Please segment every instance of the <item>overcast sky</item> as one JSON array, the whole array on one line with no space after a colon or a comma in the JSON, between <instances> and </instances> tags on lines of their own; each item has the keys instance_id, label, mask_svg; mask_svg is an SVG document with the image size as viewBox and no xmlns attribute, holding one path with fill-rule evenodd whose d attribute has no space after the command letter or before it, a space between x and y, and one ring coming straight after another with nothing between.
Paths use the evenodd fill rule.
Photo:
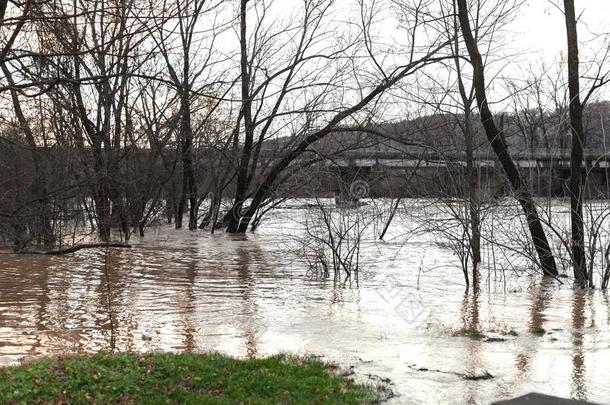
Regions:
<instances>
[{"instance_id":1,"label":"overcast sky","mask_svg":"<svg viewBox=\"0 0 610 405\"><path fill-rule=\"evenodd\" d=\"M543 59L549 63L555 60L559 60L560 55L566 48L565 20L561 11L548 0L530 0L525 4L519 19L515 20L511 29L522 32L518 36L521 49L531 49L533 59ZM590 38L592 33L599 34L610 31L610 0L576 0L577 13L580 13L579 26L579 35L582 40ZM557 4L563 5L563 1L553 0Z\"/></svg>"},{"instance_id":2,"label":"overcast sky","mask_svg":"<svg viewBox=\"0 0 610 405\"><path fill-rule=\"evenodd\" d=\"M565 21L562 13L563 5L563 0L526 0L518 17L508 27L515 35L515 41L512 45L521 52L527 51L531 60L538 62L543 59L548 63L559 60L561 52L566 48ZM600 34L604 32L610 32L610 0L576 0L577 12L580 16L578 29L580 38L584 40L590 37L592 33ZM302 0L278 0L274 5L277 10L281 10L282 14L290 15L300 8ZM353 0L337 0L337 4L353 3ZM387 29L393 29L389 25Z\"/></svg>"}]
</instances>

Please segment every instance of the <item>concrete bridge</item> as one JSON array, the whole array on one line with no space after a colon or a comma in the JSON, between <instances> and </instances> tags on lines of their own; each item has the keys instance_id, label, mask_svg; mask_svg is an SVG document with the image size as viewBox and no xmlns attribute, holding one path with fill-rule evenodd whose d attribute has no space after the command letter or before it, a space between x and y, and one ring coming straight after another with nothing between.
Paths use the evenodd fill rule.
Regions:
<instances>
[{"instance_id":1,"label":"concrete bridge","mask_svg":"<svg viewBox=\"0 0 610 405\"><path fill-rule=\"evenodd\" d=\"M340 153L332 162L339 167L374 167L397 168L466 166L466 152L438 152L425 150L420 153L397 151L393 152L369 150L361 150ZM518 167L526 169L533 168L547 168L570 169L570 160L569 151L550 152L537 151L535 152L519 152L511 155ZM588 171L606 170L610 168L610 154L596 153L589 151L582 162ZM492 151L477 151L474 155L475 166L500 168L500 165Z\"/></svg>"},{"instance_id":2,"label":"concrete bridge","mask_svg":"<svg viewBox=\"0 0 610 405\"><path fill-rule=\"evenodd\" d=\"M372 195L384 196L391 194L402 196L431 196L446 195L457 196L465 194L465 179L466 157L463 151L437 151L422 147L395 151L368 149L355 150L340 153L327 160L326 166L340 177L335 193L340 199L349 198L355 182L366 182ZM550 152L541 150L513 153L512 157L519 168L531 191L534 195L562 197L566 195L566 187L570 171L570 160L569 151L563 150ZM474 164L478 174L480 190L492 198L508 193L509 189L501 166L492 150L479 150L474 155ZM610 154L587 151L583 160L587 180L585 189L588 198L610 198ZM383 190L375 186L381 182L394 190Z\"/></svg>"}]
</instances>

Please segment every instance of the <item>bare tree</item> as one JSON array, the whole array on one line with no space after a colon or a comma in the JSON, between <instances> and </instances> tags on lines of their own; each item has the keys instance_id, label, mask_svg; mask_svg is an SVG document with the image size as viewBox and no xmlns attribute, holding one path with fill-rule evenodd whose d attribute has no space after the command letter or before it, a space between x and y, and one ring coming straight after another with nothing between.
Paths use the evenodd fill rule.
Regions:
<instances>
[{"instance_id":1,"label":"bare tree","mask_svg":"<svg viewBox=\"0 0 610 405\"><path fill-rule=\"evenodd\" d=\"M326 206L320 199L316 199L314 206L308 210L308 216L303 226L305 230L305 236L293 236L302 254L301 260L305 261L316 276L326 278L333 274L333 280L336 285L341 285L350 282L359 283L360 257L361 245L367 231L376 219L376 214L369 209L363 208L354 210L349 208L333 207Z\"/></svg>"},{"instance_id":2,"label":"bare tree","mask_svg":"<svg viewBox=\"0 0 610 405\"><path fill-rule=\"evenodd\" d=\"M18 92L14 89L10 89L10 94L14 110L20 130L23 134L30 151L34 168L34 180L31 185L30 195L32 200L32 205L37 207L36 219L39 225L35 229L34 234L41 234L43 245L48 247L54 244L55 240L51 222L51 212L52 208L49 203L48 190L44 162L43 162L35 135L27 119L20 100ZM16 236L15 245L15 250L21 250L25 248L32 237L26 235ZM14 81L11 72L4 61L0 61L0 67L9 86L14 86Z\"/></svg>"},{"instance_id":3,"label":"bare tree","mask_svg":"<svg viewBox=\"0 0 610 405\"><path fill-rule=\"evenodd\" d=\"M74 144L80 150L91 196L94 204L99 237L104 241L109 241L112 224L118 223L124 237L128 239L130 234L129 217L125 195L125 179L119 176L126 146L133 133L131 78L134 70L141 62L134 56L143 39L143 28L138 24L132 24L133 14L137 12L134 2L114 2L107 0L75 3L67 8L61 3L50 5L48 12L65 18L42 19L42 27L48 38L52 54L43 59L46 67L42 77L32 77L44 83L45 75L60 76L60 85L45 90L72 118L71 134L75 140ZM98 78L92 83L85 78ZM92 161L86 159L90 150Z\"/></svg>"},{"instance_id":4,"label":"bare tree","mask_svg":"<svg viewBox=\"0 0 610 405\"><path fill-rule=\"evenodd\" d=\"M263 202L268 197L285 170L293 164L317 142L325 137L346 120L361 111L399 81L413 74L423 67L446 57L439 52L446 47L446 42L432 37L424 46L415 41L415 35L425 23L425 11L421 2L412 11L415 23L408 35L412 39L406 62L385 68L365 49L365 54L375 71L372 82L365 85L361 82L359 88L348 97L341 93L353 83L349 76L360 71L359 66L365 58L357 53L352 42L340 43L331 49L320 49L320 38L326 37L323 24L333 4L329 1L304 0L302 15L294 27L282 31L291 33L287 43L278 43L278 34L273 31L262 29L266 10L257 10L260 17L252 31L248 31L249 12L247 0L242 0L240 4L241 93L242 101L236 129L236 137L243 130L243 143L239 153L235 198L228 220L227 232L245 232L250 222ZM291 124L293 134L271 160L267 162L267 169L261 172L259 168L262 145L273 133L288 125L287 120L298 115L302 118ZM265 57L278 53L279 49L291 51L284 61L276 62L270 66L265 66ZM332 94L346 102L349 106L332 104ZM254 182L256 173L258 181Z\"/></svg>"},{"instance_id":5,"label":"bare tree","mask_svg":"<svg viewBox=\"0 0 610 405\"><path fill-rule=\"evenodd\" d=\"M151 37L160 53L168 73L166 81L175 89L179 101L180 129L178 137L181 161L181 189L175 212L175 227L181 228L186 203L189 203L189 230L197 229L198 206L197 177L193 165L193 156L194 138L197 134L198 127L193 123L193 114L198 104L207 107L203 119L198 125L200 129L217 108L223 98L213 96L220 91L219 80L212 75L223 75L220 54L216 48L215 42L222 28L216 22L214 16L222 1L190 0L186 1L162 2L161 7L168 13L152 19ZM205 99L205 103L200 102L201 97Z\"/></svg>"},{"instance_id":6,"label":"bare tree","mask_svg":"<svg viewBox=\"0 0 610 405\"><path fill-rule=\"evenodd\" d=\"M457 9L462 35L468 51L473 69L473 79L476 97L482 123L490 143L504 170L519 203L527 219L529 230L541 264L544 274L558 275L556 263L538 213L537 207L529 190L511 156L502 132L496 124L488 103L484 70L484 63L475 37L471 28L469 12L469 6L467 0L457 0Z\"/></svg>"},{"instance_id":7,"label":"bare tree","mask_svg":"<svg viewBox=\"0 0 610 405\"><path fill-rule=\"evenodd\" d=\"M569 191L571 206L571 242L574 276L577 284L584 287L589 283L586 266L584 236L583 201L583 182L582 169L584 136L583 121L583 108L580 98L580 90L578 44L576 14L573 0L564 0L564 7L568 44L567 48L568 54L568 74L570 122L572 139L570 162L570 174Z\"/></svg>"}]
</instances>

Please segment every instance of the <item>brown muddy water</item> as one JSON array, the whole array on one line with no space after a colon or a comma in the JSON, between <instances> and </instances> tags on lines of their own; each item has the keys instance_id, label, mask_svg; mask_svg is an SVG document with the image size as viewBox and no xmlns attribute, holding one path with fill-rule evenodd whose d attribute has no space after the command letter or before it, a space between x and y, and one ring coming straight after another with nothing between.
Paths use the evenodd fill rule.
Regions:
<instances>
[{"instance_id":1,"label":"brown muddy water","mask_svg":"<svg viewBox=\"0 0 610 405\"><path fill-rule=\"evenodd\" d=\"M287 352L316 354L356 373L357 378L374 383L386 378L395 395L390 404L482 404L534 391L610 404L610 298L601 291L578 292L566 283L510 274L505 277L484 273L480 293L465 295L462 275L452 254L421 238L364 243L359 286L336 288L332 282L312 278L283 235L299 227L292 220L303 215L303 210L280 209L255 233L244 237L174 230L164 226L150 230L144 239L133 238L134 249L89 250L58 257L0 255L0 365L57 354L103 350L132 351L219 351L241 357ZM461 328L479 329L489 338L479 340L455 335ZM463 377L487 372L494 378L474 381ZM531 333L539 327L547 332L541 336Z\"/></svg>"}]
</instances>

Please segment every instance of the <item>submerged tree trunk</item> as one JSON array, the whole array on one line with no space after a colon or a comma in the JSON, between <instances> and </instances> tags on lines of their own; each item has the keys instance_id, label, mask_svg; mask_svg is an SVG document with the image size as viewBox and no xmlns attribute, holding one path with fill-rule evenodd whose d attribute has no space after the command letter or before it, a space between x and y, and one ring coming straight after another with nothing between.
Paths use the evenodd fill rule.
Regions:
<instances>
[{"instance_id":1,"label":"submerged tree trunk","mask_svg":"<svg viewBox=\"0 0 610 405\"><path fill-rule=\"evenodd\" d=\"M472 280L474 285L477 286L479 281L478 272L481 261L481 224L478 185L478 175L474 159L474 143L472 126L470 105L467 103L465 110L465 116L464 129L466 152L466 172L468 188L468 202L470 230L470 249L472 265Z\"/></svg>"},{"instance_id":2,"label":"submerged tree trunk","mask_svg":"<svg viewBox=\"0 0 610 405\"><path fill-rule=\"evenodd\" d=\"M242 112L240 118L243 116L245 138L237 171L235 199L231 211L227 232L232 233L242 233L246 231L251 218L250 216L247 220L242 220L242 210L246 197L249 186L249 164L251 159L254 137L254 124L252 114L252 99L250 87L251 83L247 44L247 6L248 0L241 0L240 19L240 58L241 80ZM235 134L238 136L239 132Z\"/></svg>"},{"instance_id":3,"label":"submerged tree trunk","mask_svg":"<svg viewBox=\"0 0 610 405\"><path fill-rule=\"evenodd\" d=\"M466 225L469 229L469 249L472 266L472 278L475 289L478 288L479 276L479 269L481 261L481 223L479 189L479 180L478 171L476 167L474 154L475 144L474 133L472 121L472 109L474 102L474 84L471 85L468 93L466 90L462 73L460 57L459 26L460 25L454 11L453 21L454 35L454 61L457 74L457 80L458 88L463 107L464 120L462 128L465 142L466 168L466 179L468 199L468 224ZM467 268L465 271L466 282L468 286ZM455 2L453 5L455 11Z\"/></svg>"},{"instance_id":4,"label":"submerged tree trunk","mask_svg":"<svg viewBox=\"0 0 610 405\"><path fill-rule=\"evenodd\" d=\"M395 202L391 208L389 216L379 237L379 240L383 240L396 213L400 203L402 197L398 197Z\"/></svg>"},{"instance_id":5,"label":"submerged tree trunk","mask_svg":"<svg viewBox=\"0 0 610 405\"><path fill-rule=\"evenodd\" d=\"M536 206L530 193L509 153L503 134L496 125L488 105L485 84L483 61L475 38L470 27L467 0L457 0L458 8L458 15L462 33L473 67L473 79L476 98L483 126L489 141L504 170L518 201L526 216L533 243L540 261L544 274L553 275L558 275L555 260L540 220Z\"/></svg>"},{"instance_id":6,"label":"submerged tree trunk","mask_svg":"<svg viewBox=\"0 0 610 405\"><path fill-rule=\"evenodd\" d=\"M187 201L189 205L189 230L193 230L197 228L197 191L193 169L193 160L192 156L193 144L193 133L191 125L191 118L189 94L186 89L183 89L184 94L181 95L181 107L182 111L181 130L181 137L182 147L181 151L182 167L182 186L181 195L179 200L176 218L176 228L182 228L182 220Z\"/></svg>"},{"instance_id":7,"label":"submerged tree trunk","mask_svg":"<svg viewBox=\"0 0 610 405\"><path fill-rule=\"evenodd\" d=\"M570 101L569 106L569 111L572 140L570 162L570 173L569 190L571 206L571 242L574 278L577 284L582 287L586 287L589 282L587 275L585 259L583 214L583 180L582 171L584 134L583 127L583 107L580 100L579 67L577 24L573 0L564 0L564 10L567 33L568 55L568 80Z\"/></svg>"},{"instance_id":8,"label":"submerged tree trunk","mask_svg":"<svg viewBox=\"0 0 610 405\"><path fill-rule=\"evenodd\" d=\"M94 155L94 174L95 178L93 182L92 189L93 197L98 228L98 236L101 241L108 242L111 236L111 225L112 221L111 214L111 202L108 189L108 183L103 154L101 146L94 141L93 153Z\"/></svg>"}]
</instances>

